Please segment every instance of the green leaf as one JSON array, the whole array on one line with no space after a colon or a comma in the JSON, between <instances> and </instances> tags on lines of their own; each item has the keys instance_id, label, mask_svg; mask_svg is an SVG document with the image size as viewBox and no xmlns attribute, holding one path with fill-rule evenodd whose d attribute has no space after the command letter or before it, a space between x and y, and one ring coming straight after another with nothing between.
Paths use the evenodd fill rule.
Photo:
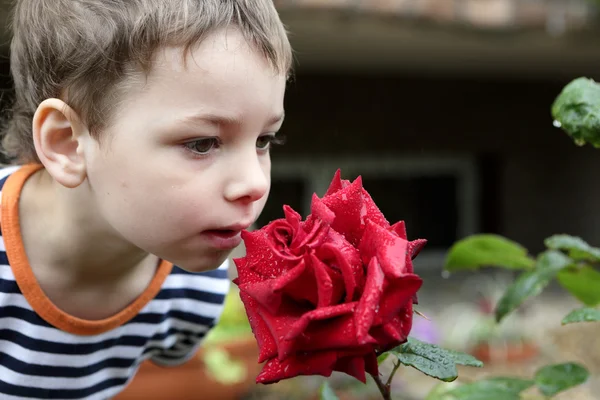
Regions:
<instances>
[{"instance_id":1,"label":"green leaf","mask_svg":"<svg viewBox=\"0 0 600 400\"><path fill-rule=\"evenodd\" d=\"M469 355L454 351L444 349L436 345L422 342L414 338L410 337L407 342L401 345L392 351L402 364L413 367L427 375L441 380L447 382L453 381L458 377L457 364L461 365L477 367L482 367L484 363Z\"/></svg>"},{"instance_id":2,"label":"green leaf","mask_svg":"<svg viewBox=\"0 0 600 400\"><path fill-rule=\"evenodd\" d=\"M427 357L409 353L398 353L397 356L399 361L403 364L414 368L431 377L447 382L451 382L457 379L458 375L458 372L455 364L448 360L435 355Z\"/></svg>"},{"instance_id":3,"label":"green leaf","mask_svg":"<svg viewBox=\"0 0 600 400\"><path fill-rule=\"evenodd\" d=\"M534 270L528 272L522 273L512 285L508 288L499 301L495 311L496 322L499 322L510 313L520 306L526 299L539 295L542 291L556 275L561 270L572 264L573 260L556 250L550 250L541 253L536 262Z\"/></svg>"},{"instance_id":4,"label":"green leaf","mask_svg":"<svg viewBox=\"0 0 600 400\"><path fill-rule=\"evenodd\" d=\"M319 390L320 400L338 400L338 398L329 384L328 381L325 380L321 386Z\"/></svg>"},{"instance_id":5,"label":"green leaf","mask_svg":"<svg viewBox=\"0 0 600 400\"><path fill-rule=\"evenodd\" d=\"M385 361L388 357L390 355L389 352L385 352L378 356L377 359L378 365L379 365Z\"/></svg>"},{"instance_id":6,"label":"green leaf","mask_svg":"<svg viewBox=\"0 0 600 400\"><path fill-rule=\"evenodd\" d=\"M591 246L581 238L568 235L555 235L545 239L545 245L551 249L567 251L572 259L579 260L600 261L600 249Z\"/></svg>"},{"instance_id":7,"label":"green leaf","mask_svg":"<svg viewBox=\"0 0 600 400\"><path fill-rule=\"evenodd\" d=\"M533 267L535 261L527 255L527 250L517 243L498 235L486 234L470 236L457 242L452 246L447 255L444 268L450 272L473 269L489 266L506 268L511 269L527 269Z\"/></svg>"},{"instance_id":8,"label":"green leaf","mask_svg":"<svg viewBox=\"0 0 600 400\"><path fill-rule=\"evenodd\" d=\"M558 393L579 385L585 383L589 377L589 373L587 369L581 365L576 363L563 363L544 367L538 370L535 375L535 382L540 391L546 396L553 396Z\"/></svg>"},{"instance_id":9,"label":"green leaf","mask_svg":"<svg viewBox=\"0 0 600 400\"><path fill-rule=\"evenodd\" d=\"M469 384L462 385L456 388L441 394L439 397L430 400L520 400L520 393L526 390L534 385L534 381L524 379L514 378L496 377L474 382Z\"/></svg>"},{"instance_id":10,"label":"green leaf","mask_svg":"<svg viewBox=\"0 0 600 400\"><path fill-rule=\"evenodd\" d=\"M223 384L236 384L245 380L247 375L247 370L243 362L230 358L229 353L221 348L216 347L214 348L208 348L202 357L210 376L217 381Z\"/></svg>"},{"instance_id":11,"label":"green leaf","mask_svg":"<svg viewBox=\"0 0 600 400\"><path fill-rule=\"evenodd\" d=\"M561 127L574 141L577 145L581 146L588 143L596 147L600 147L600 85L590 79L581 77L574 80L564 87L564 88L558 96L552 106L551 112L557 126Z\"/></svg>"},{"instance_id":12,"label":"green leaf","mask_svg":"<svg viewBox=\"0 0 600 400\"><path fill-rule=\"evenodd\" d=\"M600 321L600 310L592 308L582 308L571 311L567 316L563 318L562 323L564 325L572 323L587 322L593 322Z\"/></svg>"},{"instance_id":13,"label":"green leaf","mask_svg":"<svg viewBox=\"0 0 600 400\"><path fill-rule=\"evenodd\" d=\"M571 268L560 271L557 277L558 282L576 298L587 306L595 306L600 304L600 272L590 266L584 266L577 268Z\"/></svg>"}]
</instances>

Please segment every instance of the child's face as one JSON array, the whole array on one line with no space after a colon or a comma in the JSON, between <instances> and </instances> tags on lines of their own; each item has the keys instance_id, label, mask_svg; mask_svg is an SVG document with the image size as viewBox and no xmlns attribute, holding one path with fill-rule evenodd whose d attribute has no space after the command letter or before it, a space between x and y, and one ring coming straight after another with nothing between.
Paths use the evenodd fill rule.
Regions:
<instances>
[{"instance_id":1,"label":"child's face","mask_svg":"<svg viewBox=\"0 0 600 400\"><path fill-rule=\"evenodd\" d=\"M233 232L214 232L218 230L239 231L248 227L254 222L264 207L270 187L270 171L269 140L282 127L285 76L274 72L267 60L246 43L237 30L219 31L205 39L199 48L191 50L184 66L181 49L168 49L158 53L152 72L129 90L110 127L101 133L107 138L99 144L91 139L85 142L84 149L88 180L101 217L122 237L136 246L191 271L200 271L214 268L221 264L241 239Z\"/></svg>"}]
</instances>

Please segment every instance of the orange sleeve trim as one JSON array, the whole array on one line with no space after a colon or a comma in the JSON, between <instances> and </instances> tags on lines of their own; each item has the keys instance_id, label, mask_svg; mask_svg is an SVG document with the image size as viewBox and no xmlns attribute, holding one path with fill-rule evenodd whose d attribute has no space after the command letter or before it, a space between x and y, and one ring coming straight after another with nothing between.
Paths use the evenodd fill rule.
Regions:
<instances>
[{"instance_id":1,"label":"orange sleeve trim","mask_svg":"<svg viewBox=\"0 0 600 400\"><path fill-rule=\"evenodd\" d=\"M74 317L64 312L54 305L41 288L29 264L22 240L19 219L19 200L22 189L26 180L44 166L36 164L30 164L24 166L9 176L2 190L0 221L8 259L17 283L21 291L35 312L43 319L53 326L66 332L78 335L97 335L119 327L136 316L158 293L173 267L172 263L161 261L154 277L146 290L132 303L114 316L101 320L86 320Z\"/></svg>"}]
</instances>

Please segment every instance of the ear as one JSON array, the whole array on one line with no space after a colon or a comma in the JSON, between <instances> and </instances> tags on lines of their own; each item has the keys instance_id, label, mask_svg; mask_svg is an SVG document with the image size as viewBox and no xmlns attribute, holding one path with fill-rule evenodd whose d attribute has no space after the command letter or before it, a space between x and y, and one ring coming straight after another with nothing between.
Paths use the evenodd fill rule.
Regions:
<instances>
[{"instance_id":1,"label":"ear","mask_svg":"<svg viewBox=\"0 0 600 400\"><path fill-rule=\"evenodd\" d=\"M81 145L81 138L88 133L76 112L61 100L52 98L43 101L38 107L34 115L32 129L34 143L37 154L41 162L52 177L65 187L72 188L79 186L85 180L86 174L85 162Z\"/></svg>"}]
</instances>

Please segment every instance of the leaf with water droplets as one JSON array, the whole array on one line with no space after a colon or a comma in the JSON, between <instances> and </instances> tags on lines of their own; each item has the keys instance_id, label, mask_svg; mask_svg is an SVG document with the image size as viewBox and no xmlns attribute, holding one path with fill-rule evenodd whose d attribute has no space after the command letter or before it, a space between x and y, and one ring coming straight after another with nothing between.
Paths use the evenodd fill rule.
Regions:
<instances>
[{"instance_id":1,"label":"leaf with water droplets","mask_svg":"<svg viewBox=\"0 0 600 400\"><path fill-rule=\"evenodd\" d=\"M572 323L585 322L593 322L600 321L600 310L592 308L583 308L577 309L571 312L562 320L562 324L564 325Z\"/></svg>"},{"instance_id":2,"label":"leaf with water droplets","mask_svg":"<svg viewBox=\"0 0 600 400\"><path fill-rule=\"evenodd\" d=\"M450 382L456 379L458 375L456 364L475 367L482 367L483 363L470 355L450 350L444 349L436 345L422 342L414 338L410 337L407 342L392 351L402 364L412 367L428 375L446 382Z\"/></svg>"},{"instance_id":3,"label":"leaf with water droplets","mask_svg":"<svg viewBox=\"0 0 600 400\"><path fill-rule=\"evenodd\" d=\"M586 382L589 376L588 370L583 366L577 363L562 363L564 364L549 365L538 370L535 375L535 382L540 391L546 396L553 396L563 391L582 384Z\"/></svg>"},{"instance_id":4,"label":"leaf with water droplets","mask_svg":"<svg viewBox=\"0 0 600 400\"><path fill-rule=\"evenodd\" d=\"M565 86L552 105L551 112L555 126L560 123L560 127L574 140L575 144L581 146L587 142L596 147L600 147L600 86L594 80L582 77L572 81Z\"/></svg>"}]
</instances>

